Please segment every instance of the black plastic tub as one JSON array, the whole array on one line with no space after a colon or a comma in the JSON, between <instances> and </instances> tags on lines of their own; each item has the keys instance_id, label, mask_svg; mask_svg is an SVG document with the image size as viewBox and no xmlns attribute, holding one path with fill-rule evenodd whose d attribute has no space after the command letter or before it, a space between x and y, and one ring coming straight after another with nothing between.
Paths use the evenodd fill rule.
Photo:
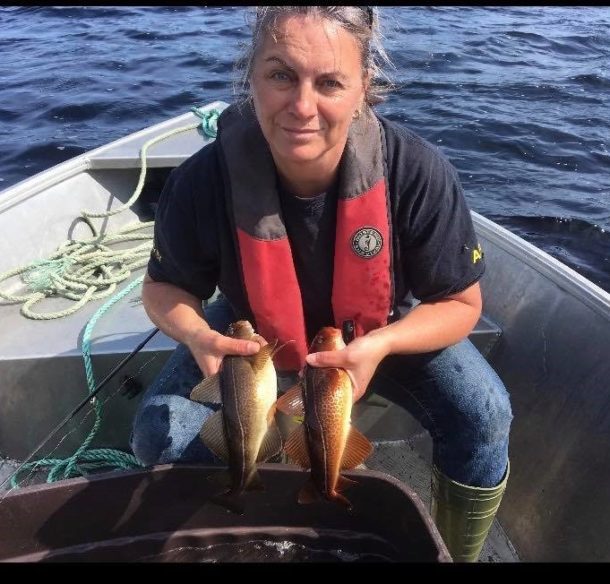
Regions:
<instances>
[{"instance_id":1,"label":"black plastic tub","mask_svg":"<svg viewBox=\"0 0 610 584\"><path fill-rule=\"evenodd\" d=\"M385 474L366 470L343 473L359 483L345 492L355 506L351 512L336 503L323 501L301 506L296 501L297 494L309 474L291 465L264 464L259 466L266 491L245 494L246 509L243 515L235 514L208 500L221 489L215 479L222 468L196 465L164 465L141 471L108 473L50 484L32 486L13 491L0 500L0 562L58 561L69 562L321 562L450 562L451 558L431 518L420 499L408 486Z\"/></svg>"}]
</instances>

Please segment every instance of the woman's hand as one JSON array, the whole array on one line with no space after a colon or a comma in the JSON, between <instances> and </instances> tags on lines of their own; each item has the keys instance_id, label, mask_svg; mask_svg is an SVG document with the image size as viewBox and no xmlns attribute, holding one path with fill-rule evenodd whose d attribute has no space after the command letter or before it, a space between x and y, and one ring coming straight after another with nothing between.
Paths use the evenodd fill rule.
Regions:
<instances>
[{"instance_id":1,"label":"woman's hand","mask_svg":"<svg viewBox=\"0 0 610 584\"><path fill-rule=\"evenodd\" d=\"M210 329L206 330L202 329L194 334L186 343L201 370L206 378L218 372L223 359L227 355L240 355L245 356L255 354L258 352L262 344L258 342L232 338L221 334L216 331Z\"/></svg>"},{"instance_id":2,"label":"woman's hand","mask_svg":"<svg viewBox=\"0 0 610 584\"><path fill-rule=\"evenodd\" d=\"M352 380L354 388L353 399L354 403L363 396L379 364L389 353L389 347L386 337L381 330L375 330L350 342L344 349L336 351L324 351L308 354L306 360L309 365L316 367L337 367L345 369Z\"/></svg>"},{"instance_id":3,"label":"woman's hand","mask_svg":"<svg viewBox=\"0 0 610 584\"><path fill-rule=\"evenodd\" d=\"M153 281L147 273L144 279L142 290L142 299L147 313L152 322L171 338L188 347L202 372L206 377L216 374L225 355L249 355L257 353L260 347L258 342L241 340L225 336L211 329L205 320L201 300L188 292L170 283Z\"/></svg>"}]
</instances>

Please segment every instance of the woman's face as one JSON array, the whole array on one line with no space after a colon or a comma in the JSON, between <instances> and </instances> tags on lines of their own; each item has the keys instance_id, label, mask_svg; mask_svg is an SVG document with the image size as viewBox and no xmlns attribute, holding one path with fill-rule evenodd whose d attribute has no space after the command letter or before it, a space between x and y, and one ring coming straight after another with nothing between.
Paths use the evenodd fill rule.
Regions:
<instances>
[{"instance_id":1,"label":"woman's face","mask_svg":"<svg viewBox=\"0 0 610 584\"><path fill-rule=\"evenodd\" d=\"M355 111L363 107L365 91L360 50L355 38L343 28L327 20L297 15L282 18L279 22L277 38L268 33L255 59L251 79L252 94L257 118L277 164L316 161L338 163L347 139L348 130Z\"/></svg>"}]
</instances>

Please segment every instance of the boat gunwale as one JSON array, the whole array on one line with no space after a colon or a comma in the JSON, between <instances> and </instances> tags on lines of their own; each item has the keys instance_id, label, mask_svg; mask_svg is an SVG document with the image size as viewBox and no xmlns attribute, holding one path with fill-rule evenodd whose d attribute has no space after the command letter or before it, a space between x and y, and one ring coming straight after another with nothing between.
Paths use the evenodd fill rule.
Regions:
<instances>
[{"instance_id":1,"label":"boat gunwale","mask_svg":"<svg viewBox=\"0 0 610 584\"><path fill-rule=\"evenodd\" d=\"M12 207L80 173L96 169L95 159L109 150L119 147L144 137L160 134L168 128L182 121L192 120L194 122L198 119L193 112L187 112L147 127L85 152L53 166L21 181L0 192L0 213L7 211ZM223 108L229 105L221 101L215 101L200 107L205 111L217 108ZM133 168L140 168L140 147L133 158L138 164Z\"/></svg>"},{"instance_id":2,"label":"boat gunwale","mask_svg":"<svg viewBox=\"0 0 610 584\"><path fill-rule=\"evenodd\" d=\"M493 221L472 210L471 212L477 233L487 239L501 250L511 255L531 268L543 277L555 284L568 294L585 304L600 316L610 321L610 294L576 271L538 247L532 244Z\"/></svg>"}]
</instances>

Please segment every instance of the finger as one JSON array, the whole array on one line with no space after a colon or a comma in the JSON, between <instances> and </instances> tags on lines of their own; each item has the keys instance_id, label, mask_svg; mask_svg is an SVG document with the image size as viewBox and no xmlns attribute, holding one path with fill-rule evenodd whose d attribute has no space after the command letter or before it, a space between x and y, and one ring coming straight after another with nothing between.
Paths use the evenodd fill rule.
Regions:
<instances>
[{"instance_id":1,"label":"finger","mask_svg":"<svg viewBox=\"0 0 610 584\"><path fill-rule=\"evenodd\" d=\"M252 340L256 342L261 346L264 346L268 344L268 343L261 335L257 334L256 334L252 336Z\"/></svg>"},{"instance_id":2,"label":"finger","mask_svg":"<svg viewBox=\"0 0 610 584\"><path fill-rule=\"evenodd\" d=\"M218 365L214 364L214 365L208 367L204 367L203 370L204 375L206 378L214 375L217 374L220 368Z\"/></svg>"},{"instance_id":3,"label":"finger","mask_svg":"<svg viewBox=\"0 0 610 584\"><path fill-rule=\"evenodd\" d=\"M228 337L224 337L218 341L218 347L224 354L239 355L245 356L255 354L260 350L260 344L256 342L234 339Z\"/></svg>"},{"instance_id":4,"label":"finger","mask_svg":"<svg viewBox=\"0 0 610 584\"><path fill-rule=\"evenodd\" d=\"M343 351L323 351L315 353L311 353L306 356L306 360L309 365L316 367L344 367L348 364Z\"/></svg>"},{"instance_id":5,"label":"finger","mask_svg":"<svg viewBox=\"0 0 610 584\"><path fill-rule=\"evenodd\" d=\"M364 394L366 388L360 388L355 379L351 371L347 370L346 371L350 378L352 382L353 390L352 400L355 404Z\"/></svg>"}]
</instances>

